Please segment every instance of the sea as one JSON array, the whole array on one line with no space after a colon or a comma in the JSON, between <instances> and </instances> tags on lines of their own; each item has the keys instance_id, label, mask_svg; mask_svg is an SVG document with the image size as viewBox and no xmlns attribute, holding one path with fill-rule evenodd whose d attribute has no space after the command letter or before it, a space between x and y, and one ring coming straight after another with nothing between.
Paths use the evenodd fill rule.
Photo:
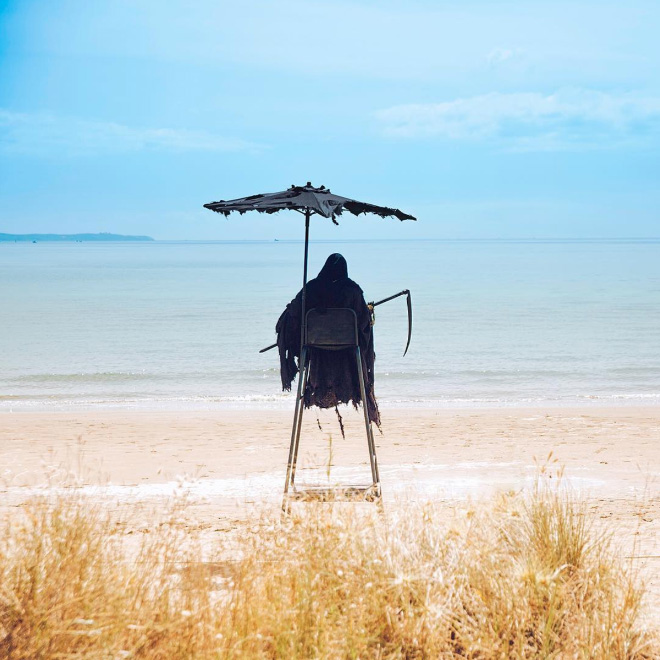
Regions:
<instances>
[{"instance_id":1,"label":"sea","mask_svg":"<svg viewBox=\"0 0 660 660\"><path fill-rule=\"evenodd\" d=\"M426 407L437 408L614 405L660 405L660 239L607 240L446 240L311 242L309 276L314 277L330 252L341 252L348 260L350 277L360 284L368 301L376 301L408 288L412 292L413 316L412 341L407 356L403 356L409 327L404 296L376 308L376 393L382 407ZM0 411L155 410L193 410L291 408L293 395L281 391L277 351L258 352L275 341L275 320L302 285L303 241L159 242L76 242L0 243Z\"/></svg>"}]
</instances>

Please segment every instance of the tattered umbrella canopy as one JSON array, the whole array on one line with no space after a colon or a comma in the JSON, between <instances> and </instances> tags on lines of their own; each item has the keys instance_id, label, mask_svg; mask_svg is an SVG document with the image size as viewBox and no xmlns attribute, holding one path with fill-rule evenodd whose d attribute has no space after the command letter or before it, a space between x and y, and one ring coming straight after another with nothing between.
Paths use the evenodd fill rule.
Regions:
<instances>
[{"instance_id":1,"label":"tattered umbrella canopy","mask_svg":"<svg viewBox=\"0 0 660 660\"><path fill-rule=\"evenodd\" d=\"M333 194L326 186L314 187L309 181L306 186L292 186L283 192L259 194L227 201L222 200L205 204L204 207L227 216L233 212L244 213L248 211L257 211L263 213L273 213L283 210L295 210L305 215L305 234L302 302L301 347L304 340L305 332L306 291L308 259L309 223L311 215L320 215L331 220L338 225L337 218L345 209L356 216L363 213L370 213L385 217L392 216L402 220L417 220L413 216L398 209L366 203Z\"/></svg>"},{"instance_id":2,"label":"tattered umbrella canopy","mask_svg":"<svg viewBox=\"0 0 660 660\"><path fill-rule=\"evenodd\" d=\"M336 216L342 215L344 208L356 216L362 213L373 213L382 217L393 216L401 220L415 220L416 218L397 209L366 203L333 194L325 186L315 187L309 181L306 186L292 186L288 190L276 193L259 194L232 200L207 203L204 207L227 216L232 212L244 213L248 211L256 211L264 213L273 213L286 209L299 211L304 213L317 214L327 218L332 218L336 224Z\"/></svg>"}]
</instances>

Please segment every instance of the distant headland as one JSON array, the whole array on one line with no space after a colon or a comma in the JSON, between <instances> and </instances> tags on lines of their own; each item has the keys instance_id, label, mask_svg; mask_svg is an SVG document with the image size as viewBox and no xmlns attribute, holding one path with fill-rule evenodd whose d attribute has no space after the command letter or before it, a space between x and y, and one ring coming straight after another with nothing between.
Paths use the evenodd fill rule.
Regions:
<instances>
[{"instance_id":1,"label":"distant headland","mask_svg":"<svg viewBox=\"0 0 660 660\"><path fill-rule=\"evenodd\" d=\"M154 241L153 237L145 236L120 235L118 234L104 233L92 234L88 233L76 234L14 234L0 233L0 242L44 242L67 241L73 242L126 241Z\"/></svg>"}]
</instances>

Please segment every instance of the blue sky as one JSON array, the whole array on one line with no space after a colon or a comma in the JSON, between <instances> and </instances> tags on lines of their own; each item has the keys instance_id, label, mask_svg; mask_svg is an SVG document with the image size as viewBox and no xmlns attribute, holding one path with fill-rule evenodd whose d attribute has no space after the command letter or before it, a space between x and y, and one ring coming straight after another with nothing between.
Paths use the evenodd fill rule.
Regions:
<instances>
[{"instance_id":1,"label":"blue sky","mask_svg":"<svg viewBox=\"0 0 660 660\"><path fill-rule=\"evenodd\" d=\"M114 232L151 235L160 239L301 238L299 215L222 217L201 208L205 202L286 188L309 180L345 196L401 208L420 217L418 224L344 216L339 229L320 219L313 225L313 238L339 238L603 237L660 236L660 2L599 0L492 2L464 0L451 2L367 0L350 2L299 0L257 1L53 0L0 2L0 232Z\"/></svg>"}]
</instances>

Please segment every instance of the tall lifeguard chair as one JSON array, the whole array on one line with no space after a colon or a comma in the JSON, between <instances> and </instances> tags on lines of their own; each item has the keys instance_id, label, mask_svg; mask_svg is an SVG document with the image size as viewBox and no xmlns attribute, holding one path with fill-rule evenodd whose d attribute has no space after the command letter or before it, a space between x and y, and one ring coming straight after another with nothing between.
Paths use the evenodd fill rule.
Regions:
<instances>
[{"instance_id":1,"label":"tall lifeguard chair","mask_svg":"<svg viewBox=\"0 0 660 660\"><path fill-rule=\"evenodd\" d=\"M289 513L291 500L309 500L332 501L343 500L376 502L382 505L380 481L373 432L368 412L365 383L358 337L357 317L354 310L349 308L313 308L306 312L304 336L300 359L297 391L287 471L282 506L283 513ZM351 485L331 487L312 486L299 491L295 487L296 468L304 407L304 397L309 374L311 349L326 351L351 350L354 354L359 383L371 470L372 483L368 485Z\"/></svg>"}]
</instances>

